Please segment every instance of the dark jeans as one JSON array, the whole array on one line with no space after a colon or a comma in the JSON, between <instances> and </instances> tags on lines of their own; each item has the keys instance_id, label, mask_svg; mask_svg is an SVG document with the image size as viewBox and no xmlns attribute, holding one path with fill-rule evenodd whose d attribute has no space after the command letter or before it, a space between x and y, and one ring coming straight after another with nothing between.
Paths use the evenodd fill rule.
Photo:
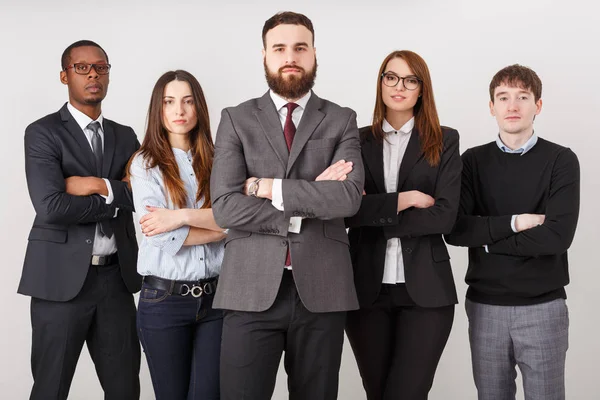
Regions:
<instances>
[{"instance_id":1,"label":"dark jeans","mask_svg":"<svg viewBox=\"0 0 600 400\"><path fill-rule=\"evenodd\" d=\"M146 356L157 400L213 400L220 399L219 388L219 373L221 340L223 316L221 310L212 309L213 295L206 295L196 298L191 295L183 296L152 288L144 283L141 290L137 316L138 333Z\"/></svg>"},{"instance_id":2,"label":"dark jeans","mask_svg":"<svg viewBox=\"0 0 600 400\"><path fill-rule=\"evenodd\" d=\"M63 302L49 301L36 298L31 298L32 344L31 362L34 381L30 400L63 400L67 398L80 353L85 342L92 359L106 400L135 400L139 398L140 388L138 376L140 365L140 348L135 329L135 303L132 295L127 289L122 279L119 265L90 266L84 285L76 297L69 301Z\"/></svg>"}]
</instances>

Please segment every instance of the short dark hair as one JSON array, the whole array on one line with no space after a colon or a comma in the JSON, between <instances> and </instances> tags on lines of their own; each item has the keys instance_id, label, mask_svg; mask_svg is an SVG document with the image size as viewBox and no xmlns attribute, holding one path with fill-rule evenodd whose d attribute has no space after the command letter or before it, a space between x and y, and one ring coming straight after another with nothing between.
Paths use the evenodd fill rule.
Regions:
<instances>
[{"instance_id":1,"label":"short dark hair","mask_svg":"<svg viewBox=\"0 0 600 400\"><path fill-rule=\"evenodd\" d=\"M99 48L104 54L108 63L110 61L106 52L101 46L94 42L89 40L80 40L70 45L66 48L62 54L61 59L61 66L63 71L69 65L71 52L74 48L90 46Z\"/></svg>"},{"instance_id":2,"label":"short dark hair","mask_svg":"<svg viewBox=\"0 0 600 400\"><path fill-rule=\"evenodd\" d=\"M266 21L263 27L262 33L263 47L266 48L266 35L268 31L274 28L279 25L284 24L297 25L301 25L307 28L311 33L313 38L312 43L314 46L314 29L311 20L307 17L305 15L289 11L284 11L276 14L270 18Z\"/></svg>"},{"instance_id":3,"label":"short dark hair","mask_svg":"<svg viewBox=\"0 0 600 400\"><path fill-rule=\"evenodd\" d=\"M541 98L542 90L542 83L536 72L529 68L518 64L514 64L506 67L497 72L492 79L489 86L490 98L493 103L494 101L494 92L497 87L503 84L513 87L518 87L526 90L530 90L533 94L536 102Z\"/></svg>"}]
</instances>

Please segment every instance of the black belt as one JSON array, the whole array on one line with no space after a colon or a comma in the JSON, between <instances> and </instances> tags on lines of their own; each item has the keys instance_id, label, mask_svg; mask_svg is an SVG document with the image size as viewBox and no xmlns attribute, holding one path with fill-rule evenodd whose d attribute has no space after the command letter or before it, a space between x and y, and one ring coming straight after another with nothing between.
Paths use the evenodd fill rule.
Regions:
<instances>
[{"instance_id":1,"label":"black belt","mask_svg":"<svg viewBox=\"0 0 600 400\"><path fill-rule=\"evenodd\" d=\"M97 266L101 266L117 264L118 262L118 255L117 253L113 253L113 254L102 256L93 255L90 261L90 265Z\"/></svg>"},{"instance_id":2,"label":"black belt","mask_svg":"<svg viewBox=\"0 0 600 400\"><path fill-rule=\"evenodd\" d=\"M143 278L144 282L153 289L165 290L171 294L177 294L183 296L191 295L194 297L199 297L206 294L207 295L214 294L217 287L218 277L211 278L195 281L178 281L165 279L150 275Z\"/></svg>"}]
</instances>

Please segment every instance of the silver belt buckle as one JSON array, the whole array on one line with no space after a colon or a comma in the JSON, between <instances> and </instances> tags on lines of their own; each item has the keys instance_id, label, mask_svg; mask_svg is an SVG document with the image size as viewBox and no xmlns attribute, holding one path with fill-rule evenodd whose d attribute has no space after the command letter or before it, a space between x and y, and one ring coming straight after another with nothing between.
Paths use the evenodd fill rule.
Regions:
<instances>
[{"instance_id":1,"label":"silver belt buckle","mask_svg":"<svg viewBox=\"0 0 600 400\"><path fill-rule=\"evenodd\" d=\"M93 255L91 259L91 265L96 265L94 266L102 265L100 264L102 256L94 255Z\"/></svg>"},{"instance_id":2,"label":"silver belt buckle","mask_svg":"<svg viewBox=\"0 0 600 400\"><path fill-rule=\"evenodd\" d=\"M203 295L203 289L201 286L193 285L191 289L191 293L193 297L197 298Z\"/></svg>"}]
</instances>

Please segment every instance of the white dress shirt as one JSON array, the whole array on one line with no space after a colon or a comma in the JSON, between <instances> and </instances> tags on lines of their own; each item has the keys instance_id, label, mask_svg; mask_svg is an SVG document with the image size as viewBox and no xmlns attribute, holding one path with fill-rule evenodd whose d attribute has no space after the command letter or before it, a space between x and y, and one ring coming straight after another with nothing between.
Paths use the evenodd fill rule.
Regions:
<instances>
[{"instance_id":1,"label":"white dress shirt","mask_svg":"<svg viewBox=\"0 0 600 400\"><path fill-rule=\"evenodd\" d=\"M386 193L396 193L398 190L398 176L401 163L414 127L414 116L402 126L400 130L395 130L385 119L382 125L382 129L386 135L383 144L384 183L385 182ZM404 283L405 279L403 258L401 242L399 238L392 238L387 241L383 278L382 283L389 284Z\"/></svg>"},{"instance_id":2,"label":"white dress shirt","mask_svg":"<svg viewBox=\"0 0 600 400\"><path fill-rule=\"evenodd\" d=\"M96 228L93 246L92 254L100 256L109 255L115 253L117 250L116 240L114 235L110 238L101 234L100 229L100 224L96 224ZM67 105L68 110L84 133L91 149L92 147L92 143L93 131L87 128L87 127L93 120L70 104L69 102ZM114 198L114 196L111 185L108 179L103 178L108 190L108 196L101 196L106 199L106 204L111 204ZM104 147L103 116L101 115L95 120L100 123L100 128L98 132L101 138L103 150Z\"/></svg>"},{"instance_id":3,"label":"white dress shirt","mask_svg":"<svg viewBox=\"0 0 600 400\"><path fill-rule=\"evenodd\" d=\"M289 101L275 94L272 90L269 93L278 113L282 128L284 128L288 110L285 106ZM282 189L282 179L274 179L272 187L272 203L274 207L283 212L284 208ZM296 128L298 127L303 114L311 95L311 90L306 95L294 102L299 106L294 109L292 115L292 120ZM302 219L301 217L291 217L288 232L299 233L300 231Z\"/></svg>"}]
</instances>

